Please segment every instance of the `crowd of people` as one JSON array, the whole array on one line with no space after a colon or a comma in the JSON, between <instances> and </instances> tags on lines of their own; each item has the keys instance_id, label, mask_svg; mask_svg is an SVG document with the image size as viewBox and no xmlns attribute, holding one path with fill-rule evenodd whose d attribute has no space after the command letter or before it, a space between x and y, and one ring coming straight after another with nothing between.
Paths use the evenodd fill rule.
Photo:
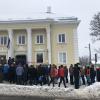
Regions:
<instances>
[{"instance_id":1,"label":"crowd of people","mask_svg":"<svg viewBox=\"0 0 100 100\"><path fill-rule=\"evenodd\" d=\"M0 82L2 82L6 81L10 83L13 83L21 85L36 85L40 84L42 87L42 85L46 85L46 83L49 87L52 84L54 88L55 84L59 86L57 87L60 87L62 82L63 82L64 87L66 88L68 83L70 83L70 84L75 86L75 89L77 89L81 86L79 85L89 85L95 82L96 81L100 81L100 68L95 68L93 64L92 64L89 66L82 66L78 64L79 63L72 65L71 63L70 67L64 66L65 65L56 66L55 64L51 65L43 65L41 64L37 66L33 66L33 65L28 66L28 64L26 64L22 65L21 63L17 64L8 61L8 63L3 65L0 64Z\"/></svg>"}]
</instances>

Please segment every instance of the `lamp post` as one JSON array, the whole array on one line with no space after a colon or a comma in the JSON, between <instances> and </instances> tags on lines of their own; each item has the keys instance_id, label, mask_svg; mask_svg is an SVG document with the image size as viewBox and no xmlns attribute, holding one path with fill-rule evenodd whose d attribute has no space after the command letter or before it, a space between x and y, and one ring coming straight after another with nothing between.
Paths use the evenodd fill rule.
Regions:
<instances>
[{"instance_id":1,"label":"lamp post","mask_svg":"<svg viewBox=\"0 0 100 100\"><path fill-rule=\"evenodd\" d=\"M91 46L89 42L89 62L91 65Z\"/></svg>"},{"instance_id":2,"label":"lamp post","mask_svg":"<svg viewBox=\"0 0 100 100\"><path fill-rule=\"evenodd\" d=\"M87 48L89 49L89 64L91 64L91 46L89 42L88 47L84 47Z\"/></svg>"}]
</instances>

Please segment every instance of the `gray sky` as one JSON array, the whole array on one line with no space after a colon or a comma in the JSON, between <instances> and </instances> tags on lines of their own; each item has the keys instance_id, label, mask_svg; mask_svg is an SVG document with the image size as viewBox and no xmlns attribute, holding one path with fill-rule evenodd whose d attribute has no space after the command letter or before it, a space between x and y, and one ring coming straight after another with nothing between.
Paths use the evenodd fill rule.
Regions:
<instances>
[{"instance_id":1,"label":"gray sky","mask_svg":"<svg viewBox=\"0 0 100 100\"><path fill-rule=\"evenodd\" d=\"M52 10L56 15L63 16L73 16L78 17L81 21L80 26L79 24L78 31L79 53L80 56L84 55L88 55L88 49L87 49L83 47L88 46L89 41L90 43L90 39L89 35L90 31L89 29L90 27L89 25L92 18L94 14L96 14L99 10L100 12L100 0L0 0L0 19L15 18L31 18L40 13L40 14L44 14L44 13L46 10L47 6L51 6ZM93 45L91 45L92 50L93 49ZM92 53L93 54L94 54L93 50ZM100 45L100 42L99 43Z\"/></svg>"}]
</instances>

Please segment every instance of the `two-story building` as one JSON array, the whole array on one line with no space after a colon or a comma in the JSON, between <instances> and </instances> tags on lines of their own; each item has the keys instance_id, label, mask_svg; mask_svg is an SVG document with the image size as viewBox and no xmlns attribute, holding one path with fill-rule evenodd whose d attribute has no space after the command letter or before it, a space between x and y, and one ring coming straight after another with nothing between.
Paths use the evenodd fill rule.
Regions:
<instances>
[{"instance_id":1,"label":"two-story building","mask_svg":"<svg viewBox=\"0 0 100 100\"><path fill-rule=\"evenodd\" d=\"M62 64L67 65L73 64L79 62L78 49L77 26L78 27L80 21L77 18L73 17L68 17L66 18L51 18L41 19L23 20L14 20L0 21L0 62L2 62L2 60L7 59L10 57L13 58L15 58L16 61L23 61L28 63L29 65L34 64L38 64L42 63L47 64L54 64L58 65Z\"/></svg>"}]
</instances>

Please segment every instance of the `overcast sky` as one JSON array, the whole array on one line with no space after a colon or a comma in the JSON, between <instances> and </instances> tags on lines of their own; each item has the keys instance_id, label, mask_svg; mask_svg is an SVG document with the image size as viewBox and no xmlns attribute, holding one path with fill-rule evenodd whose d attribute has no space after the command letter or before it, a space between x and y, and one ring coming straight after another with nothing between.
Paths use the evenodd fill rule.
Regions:
<instances>
[{"instance_id":1,"label":"overcast sky","mask_svg":"<svg viewBox=\"0 0 100 100\"><path fill-rule=\"evenodd\" d=\"M85 46L88 46L89 41L90 43L90 38L89 36L90 32L89 27L90 29L90 22L92 19L93 15L100 11L100 0L0 0L0 19L17 18L31 18L40 13L41 14L45 14L43 13L47 11L46 10L47 6L51 6L52 10L53 13L60 16L67 16L65 17L73 16L78 17L79 20L81 20L81 22L78 28L78 34L79 54L80 56L84 55L88 55L88 49L85 48ZM93 50L93 46L91 43L91 47ZM96 53L92 51L92 54ZM100 42L99 43L100 45Z\"/></svg>"}]
</instances>

